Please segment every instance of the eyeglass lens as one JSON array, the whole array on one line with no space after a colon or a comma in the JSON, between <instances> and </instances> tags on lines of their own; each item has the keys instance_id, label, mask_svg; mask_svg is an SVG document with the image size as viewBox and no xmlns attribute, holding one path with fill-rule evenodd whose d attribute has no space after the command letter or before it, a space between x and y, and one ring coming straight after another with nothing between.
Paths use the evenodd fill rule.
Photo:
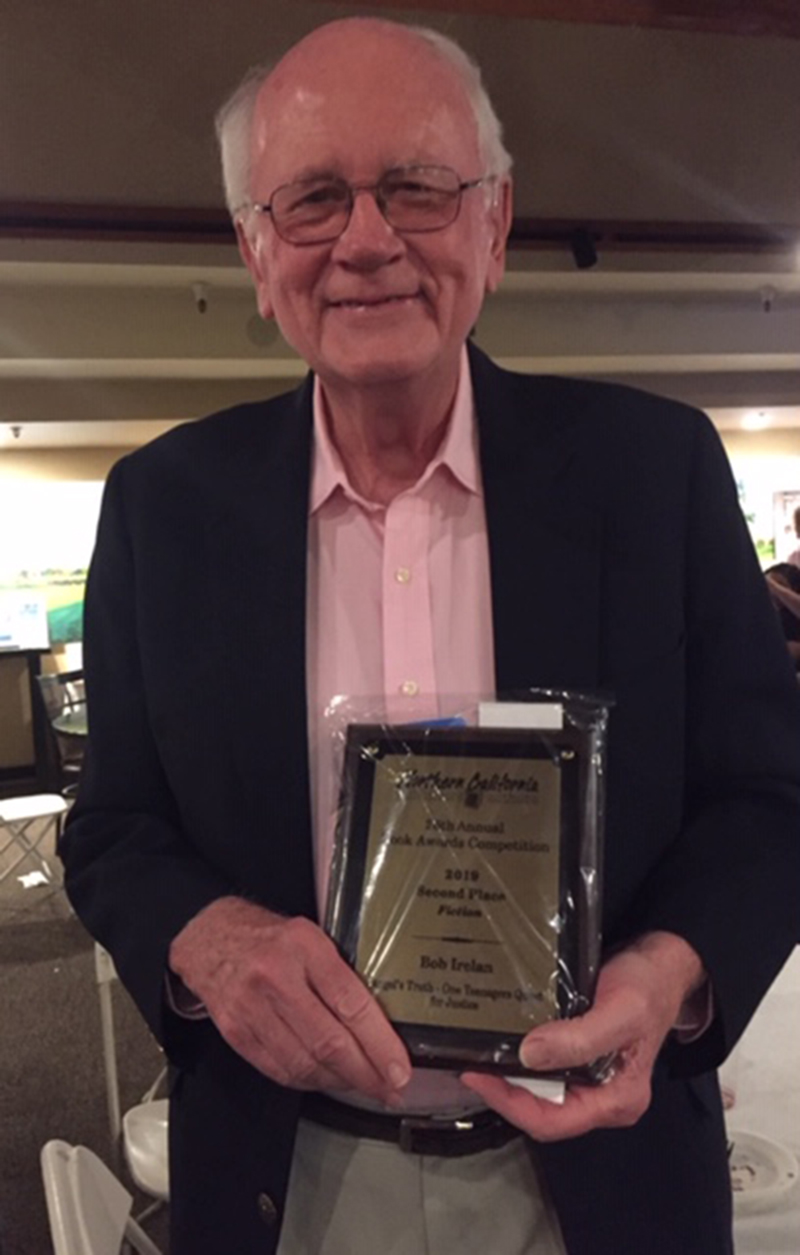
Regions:
<instances>
[{"instance_id":1,"label":"eyeglass lens","mask_svg":"<svg viewBox=\"0 0 800 1255\"><path fill-rule=\"evenodd\" d=\"M335 238L345 230L353 207L355 191L373 191L378 205L388 222L399 230L420 232L440 229L450 224L457 216L461 194L461 180L456 172L446 167L408 167L388 171L375 185L351 187L346 181L336 178L320 178L303 180L277 188L269 205L276 229L281 236L290 242L313 242Z\"/></svg>"}]
</instances>

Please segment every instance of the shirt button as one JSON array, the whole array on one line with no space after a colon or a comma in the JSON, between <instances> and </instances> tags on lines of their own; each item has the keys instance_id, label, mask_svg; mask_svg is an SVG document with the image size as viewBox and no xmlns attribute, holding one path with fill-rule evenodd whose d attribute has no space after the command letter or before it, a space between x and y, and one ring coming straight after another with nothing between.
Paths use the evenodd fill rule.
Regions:
<instances>
[{"instance_id":1,"label":"shirt button","mask_svg":"<svg viewBox=\"0 0 800 1255\"><path fill-rule=\"evenodd\" d=\"M400 584L408 584L411 580L411 570L406 567L399 567L395 573L396 582Z\"/></svg>"},{"instance_id":2,"label":"shirt button","mask_svg":"<svg viewBox=\"0 0 800 1255\"><path fill-rule=\"evenodd\" d=\"M266 1192L260 1192L257 1197L257 1207L259 1215L264 1224L270 1227L274 1226L277 1220L277 1209L271 1197Z\"/></svg>"},{"instance_id":3,"label":"shirt button","mask_svg":"<svg viewBox=\"0 0 800 1255\"><path fill-rule=\"evenodd\" d=\"M405 696L413 697L418 694L419 688L418 683L413 680L405 680L400 686L400 692Z\"/></svg>"}]
</instances>

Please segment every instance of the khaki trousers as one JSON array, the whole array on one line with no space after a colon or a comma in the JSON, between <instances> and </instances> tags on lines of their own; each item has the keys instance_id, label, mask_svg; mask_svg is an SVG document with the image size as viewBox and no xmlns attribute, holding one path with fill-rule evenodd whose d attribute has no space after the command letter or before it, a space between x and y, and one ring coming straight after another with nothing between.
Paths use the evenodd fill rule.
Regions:
<instances>
[{"instance_id":1,"label":"khaki trousers","mask_svg":"<svg viewBox=\"0 0 800 1255\"><path fill-rule=\"evenodd\" d=\"M409 1154L388 1143L359 1139L301 1120L298 1133L278 1255L472 1255L566 1255L556 1215L543 1193L522 1137L501 1148L453 1159Z\"/></svg>"}]
</instances>

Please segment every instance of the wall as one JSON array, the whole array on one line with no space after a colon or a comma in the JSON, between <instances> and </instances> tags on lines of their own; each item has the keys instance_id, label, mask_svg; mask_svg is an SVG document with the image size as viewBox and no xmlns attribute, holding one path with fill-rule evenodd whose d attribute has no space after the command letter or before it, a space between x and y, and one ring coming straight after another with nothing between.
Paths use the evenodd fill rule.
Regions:
<instances>
[{"instance_id":1,"label":"wall","mask_svg":"<svg viewBox=\"0 0 800 1255\"><path fill-rule=\"evenodd\" d=\"M74 480L104 481L113 464L129 450L124 448L108 447L64 448L21 450L7 446L0 449L0 492L3 479Z\"/></svg>"},{"instance_id":2,"label":"wall","mask_svg":"<svg viewBox=\"0 0 800 1255\"><path fill-rule=\"evenodd\" d=\"M18 654L0 654L0 773L30 765L34 759L29 680L26 657Z\"/></svg>"},{"instance_id":3,"label":"wall","mask_svg":"<svg viewBox=\"0 0 800 1255\"><path fill-rule=\"evenodd\" d=\"M19 450L7 447L0 450L0 494L5 482L36 481L104 481L111 467L127 450L123 448L94 448ZM34 759L32 717L26 660L18 655L0 655L0 773L32 764ZM67 669L67 647L61 647L42 659L42 670ZM0 537L0 546L8 545L8 537Z\"/></svg>"},{"instance_id":4,"label":"wall","mask_svg":"<svg viewBox=\"0 0 800 1255\"><path fill-rule=\"evenodd\" d=\"M777 560L782 560L799 544L790 521L793 506L800 503L800 428L784 428L753 432L725 430L721 434L740 492L740 500L764 567ZM787 500L785 508L776 503L775 494L786 494Z\"/></svg>"}]
</instances>

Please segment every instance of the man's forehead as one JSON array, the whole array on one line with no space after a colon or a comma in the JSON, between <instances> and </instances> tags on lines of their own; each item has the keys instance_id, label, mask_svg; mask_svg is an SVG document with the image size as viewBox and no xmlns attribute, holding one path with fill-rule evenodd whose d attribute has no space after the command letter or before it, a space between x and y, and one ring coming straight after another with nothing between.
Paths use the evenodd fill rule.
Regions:
<instances>
[{"instance_id":1,"label":"man's forehead","mask_svg":"<svg viewBox=\"0 0 800 1255\"><path fill-rule=\"evenodd\" d=\"M423 36L398 24L377 19L353 18L331 22L315 30L296 44L281 58L270 77L276 85L294 85L300 79L310 76L318 82L331 84L343 79L348 80L361 69L368 69L378 61L384 64L384 72L395 73L398 78L424 66L429 72L434 62L446 73L452 69L440 52Z\"/></svg>"},{"instance_id":2,"label":"man's forehead","mask_svg":"<svg viewBox=\"0 0 800 1255\"><path fill-rule=\"evenodd\" d=\"M432 112L445 106L472 121L472 111L465 86L454 66L430 43L417 34L392 24L362 19L350 19L320 28L287 52L262 86L256 108L257 121L279 131L283 113L288 107L297 114L331 106L344 111L349 107L362 113L379 109L400 114L411 105Z\"/></svg>"},{"instance_id":3,"label":"man's forehead","mask_svg":"<svg viewBox=\"0 0 800 1255\"><path fill-rule=\"evenodd\" d=\"M302 144L304 161L333 158L337 150L345 159L361 156L381 162L418 160L448 163L455 140L462 160L472 159L465 154L477 141L474 115L463 83L454 68L433 48L418 37L407 38L408 32L372 38L367 33L354 42L303 42L280 62L262 88L256 106L253 131L253 156L257 164L280 162L287 150Z\"/></svg>"}]
</instances>

